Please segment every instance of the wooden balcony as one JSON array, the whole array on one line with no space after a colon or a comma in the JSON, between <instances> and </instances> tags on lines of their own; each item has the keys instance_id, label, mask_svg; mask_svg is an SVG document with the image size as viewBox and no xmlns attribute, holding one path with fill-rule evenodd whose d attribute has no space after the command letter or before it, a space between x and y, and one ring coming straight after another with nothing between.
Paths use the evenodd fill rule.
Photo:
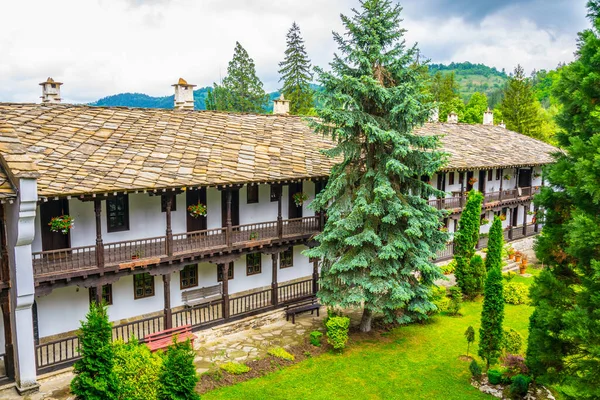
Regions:
<instances>
[{"instance_id":1,"label":"wooden balcony","mask_svg":"<svg viewBox=\"0 0 600 400\"><path fill-rule=\"evenodd\" d=\"M539 187L530 187L516 188L493 192L489 192L484 195L484 207L497 205L496 203L500 204L530 199L535 194L539 193ZM457 196L430 200L428 204L440 210L454 210L458 211L462 209L466 203L466 193L461 196L459 193Z\"/></svg>"},{"instance_id":2,"label":"wooden balcony","mask_svg":"<svg viewBox=\"0 0 600 400\"><path fill-rule=\"evenodd\" d=\"M103 244L104 269L115 269L128 266L157 264L174 259L179 259L187 255L209 255L214 253L268 245L274 242L305 239L319 232L319 217L312 216L288 220L265 222L235 226L192 232L173 234L171 239L167 236L154 237ZM97 261L97 246L94 245L33 253L33 265L36 282L55 280L63 277L82 276L96 272L99 267Z\"/></svg>"}]
</instances>

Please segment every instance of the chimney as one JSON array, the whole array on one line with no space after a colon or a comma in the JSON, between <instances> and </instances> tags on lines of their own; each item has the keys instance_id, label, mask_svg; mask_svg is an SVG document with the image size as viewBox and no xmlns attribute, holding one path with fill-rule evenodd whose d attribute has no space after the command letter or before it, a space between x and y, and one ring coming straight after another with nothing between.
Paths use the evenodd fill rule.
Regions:
<instances>
[{"instance_id":1,"label":"chimney","mask_svg":"<svg viewBox=\"0 0 600 400\"><path fill-rule=\"evenodd\" d=\"M430 110L430 113L428 122L433 123L435 123L439 121L439 107L435 107Z\"/></svg>"},{"instance_id":2,"label":"chimney","mask_svg":"<svg viewBox=\"0 0 600 400\"><path fill-rule=\"evenodd\" d=\"M283 93L282 93L279 99L274 100L273 110L273 114L289 114L290 106L290 102L289 100L285 100Z\"/></svg>"},{"instance_id":3,"label":"chimney","mask_svg":"<svg viewBox=\"0 0 600 400\"><path fill-rule=\"evenodd\" d=\"M56 82L49 76L46 81L39 84L42 88L42 94L41 98L43 104L48 103L52 104L56 104L61 103L60 92L60 87L63 83Z\"/></svg>"},{"instance_id":4,"label":"chimney","mask_svg":"<svg viewBox=\"0 0 600 400\"><path fill-rule=\"evenodd\" d=\"M493 113L488 107L487 111L484 112L483 121L483 125L493 125Z\"/></svg>"},{"instance_id":5,"label":"chimney","mask_svg":"<svg viewBox=\"0 0 600 400\"><path fill-rule=\"evenodd\" d=\"M174 105L174 109L183 110L194 110L194 101L193 88L197 85L192 85L187 83L183 78L179 78L178 84L171 85L175 88Z\"/></svg>"},{"instance_id":6,"label":"chimney","mask_svg":"<svg viewBox=\"0 0 600 400\"><path fill-rule=\"evenodd\" d=\"M458 115L453 111L448 115L447 120L448 123L457 124L458 122Z\"/></svg>"},{"instance_id":7,"label":"chimney","mask_svg":"<svg viewBox=\"0 0 600 400\"><path fill-rule=\"evenodd\" d=\"M502 128L506 128L506 125L503 120L502 120L500 124L498 126Z\"/></svg>"}]
</instances>

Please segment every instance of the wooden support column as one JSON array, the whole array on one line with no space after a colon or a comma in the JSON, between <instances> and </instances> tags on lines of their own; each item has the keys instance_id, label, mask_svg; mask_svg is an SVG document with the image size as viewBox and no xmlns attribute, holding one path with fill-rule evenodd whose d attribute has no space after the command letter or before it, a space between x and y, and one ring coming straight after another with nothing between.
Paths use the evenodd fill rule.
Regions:
<instances>
[{"instance_id":1,"label":"wooden support column","mask_svg":"<svg viewBox=\"0 0 600 400\"><path fill-rule=\"evenodd\" d=\"M273 253L272 256L272 297L272 305L276 307L279 303L278 298L278 260L280 256L280 253Z\"/></svg>"},{"instance_id":2,"label":"wooden support column","mask_svg":"<svg viewBox=\"0 0 600 400\"><path fill-rule=\"evenodd\" d=\"M503 182L504 178L503 169L500 169L500 180L499 197L499 201L501 201L503 196Z\"/></svg>"},{"instance_id":3,"label":"wooden support column","mask_svg":"<svg viewBox=\"0 0 600 400\"><path fill-rule=\"evenodd\" d=\"M172 329L172 321L171 300L170 289L171 275L172 274L168 273L162 276L164 289L164 329Z\"/></svg>"},{"instance_id":4,"label":"wooden support column","mask_svg":"<svg viewBox=\"0 0 600 400\"><path fill-rule=\"evenodd\" d=\"M95 197L94 202L95 221L96 229L96 261L98 269L104 269L104 249L102 236L101 213L101 200ZM100 296L101 298L101 291Z\"/></svg>"},{"instance_id":5,"label":"wooden support column","mask_svg":"<svg viewBox=\"0 0 600 400\"><path fill-rule=\"evenodd\" d=\"M313 294L317 295L318 289L318 282L319 276L318 269L319 259L314 257L313 261L313 265L312 284L312 288Z\"/></svg>"},{"instance_id":6,"label":"wooden support column","mask_svg":"<svg viewBox=\"0 0 600 400\"><path fill-rule=\"evenodd\" d=\"M523 207L524 211L523 220L523 236L526 236L527 234L527 214L529 206L529 204L524 204Z\"/></svg>"},{"instance_id":7,"label":"wooden support column","mask_svg":"<svg viewBox=\"0 0 600 400\"><path fill-rule=\"evenodd\" d=\"M225 192L226 198L226 243L229 248L232 243L232 188L227 188ZM226 278L224 275L224 283L226 282Z\"/></svg>"},{"instance_id":8,"label":"wooden support column","mask_svg":"<svg viewBox=\"0 0 600 400\"><path fill-rule=\"evenodd\" d=\"M4 333L5 349L0 349L0 351L4 351L4 365L6 376L14 380L14 355L12 339L12 334L10 312L10 300L9 291L5 289L0 295L0 303L2 314L4 329ZM5 255L3 251L3 261Z\"/></svg>"},{"instance_id":9,"label":"wooden support column","mask_svg":"<svg viewBox=\"0 0 600 400\"><path fill-rule=\"evenodd\" d=\"M229 316L229 298L228 279L229 263L222 264L217 264L221 269L223 273L222 287L223 309L223 318L228 320Z\"/></svg>"},{"instance_id":10,"label":"wooden support column","mask_svg":"<svg viewBox=\"0 0 600 400\"><path fill-rule=\"evenodd\" d=\"M278 201L278 206L277 227L278 237L280 240L283 236L283 232L282 211L282 192L283 186L279 185L276 190L277 197Z\"/></svg>"},{"instance_id":11,"label":"wooden support column","mask_svg":"<svg viewBox=\"0 0 600 400\"><path fill-rule=\"evenodd\" d=\"M534 226L534 232L536 233L540 232L539 231L538 214L539 208L538 206L534 206L534 213L535 211L534 217L535 221Z\"/></svg>"},{"instance_id":12,"label":"wooden support column","mask_svg":"<svg viewBox=\"0 0 600 400\"><path fill-rule=\"evenodd\" d=\"M466 175L464 172L459 172L459 177L461 177L461 181L460 200L460 207L463 208L464 206L464 186Z\"/></svg>"},{"instance_id":13,"label":"wooden support column","mask_svg":"<svg viewBox=\"0 0 600 400\"><path fill-rule=\"evenodd\" d=\"M173 245L172 222L172 218L171 214L172 202L174 195L168 194L167 193L165 201L166 221L166 252L168 256L173 256Z\"/></svg>"},{"instance_id":14,"label":"wooden support column","mask_svg":"<svg viewBox=\"0 0 600 400\"><path fill-rule=\"evenodd\" d=\"M510 212L509 235L508 233L509 240L512 240L513 238L513 221L515 221L514 215L515 210L517 210L516 206L515 208L510 208Z\"/></svg>"}]
</instances>

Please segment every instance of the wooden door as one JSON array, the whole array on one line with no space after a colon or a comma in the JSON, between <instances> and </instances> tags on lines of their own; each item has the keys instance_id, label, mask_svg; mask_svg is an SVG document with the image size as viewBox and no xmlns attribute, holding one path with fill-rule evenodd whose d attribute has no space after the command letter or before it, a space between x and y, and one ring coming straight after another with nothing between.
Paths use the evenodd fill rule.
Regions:
<instances>
[{"instance_id":1,"label":"wooden door","mask_svg":"<svg viewBox=\"0 0 600 400\"><path fill-rule=\"evenodd\" d=\"M293 183L288 186L288 219L299 218L303 217L302 205L298 206L294 203L293 196L296 193L302 192L303 186L301 182L299 183Z\"/></svg>"},{"instance_id":2,"label":"wooden door","mask_svg":"<svg viewBox=\"0 0 600 400\"><path fill-rule=\"evenodd\" d=\"M231 190L231 210L232 226L240 225L239 214L239 190ZM222 216L222 227L226 227L227 215L227 195L226 191L222 191L221 194Z\"/></svg>"},{"instance_id":3,"label":"wooden door","mask_svg":"<svg viewBox=\"0 0 600 400\"><path fill-rule=\"evenodd\" d=\"M200 203L206 206L207 204L207 199L206 188L201 188L197 190L190 190L186 191L186 220L187 232L192 232L199 231L207 229L207 217L203 216L196 218L192 217L188 212L187 214L187 209L190 205L194 205Z\"/></svg>"},{"instance_id":4,"label":"wooden door","mask_svg":"<svg viewBox=\"0 0 600 400\"><path fill-rule=\"evenodd\" d=\"M518 179L518 187L531 187L532 181L532 171L529 169L521 169L519 170Z\"/></svg>"},{"instance_id":5,"label":"wooden door","mask_svg":"<svg viewBox=\"0 0 600 400\"><path fill-rule=\"evenodd\" d=\"M484 194L486 193L487 173L488 172L484 170L480 170L479 173L479 179L478 177L479 185L479 191Z\"/></svg>"},{"instance_id":6,"label":"wooden door","mask_svg":"<svg viewBox=\"0 0 600 400\"><path fill-rule=\"evenodd\" d=\"M59 232L52 232L49 225L51 218L69 214L68 205L68 200L64 199L59 200L51 200L41 204L40 209L42 247L43 251L62 249L70 247L70 232L66 234Z\"/></svg>"}]
</instances>

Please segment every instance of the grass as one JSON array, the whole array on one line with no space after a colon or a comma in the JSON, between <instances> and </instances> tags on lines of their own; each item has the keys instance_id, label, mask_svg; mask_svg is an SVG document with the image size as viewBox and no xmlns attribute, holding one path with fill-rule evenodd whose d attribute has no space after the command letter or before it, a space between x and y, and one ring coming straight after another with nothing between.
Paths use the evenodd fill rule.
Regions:
<instances>
[{"instance_id":1,"label":"grass","mask_svg":"<svg viewBox=\"0 0 600 400\"><path fill-rule=\"evenodd\" d=\"M327 353L266 376L204 394L202 400L219 399L430 399L487 399L491 398L471 386L467 362L458 358L466 352L467 344L463 334L470 324L478 333L482 302L463 303L462 317L436 316L429 323L422 325L417 324L395 329L384 340L372 339L355 342L341 355ZM506 304L504 328L514 328L526 338L529 317L533 309L526 305L513 306ZM477 342L471 346L470 355L477 355ZM533 279L518 277L518 280L531 285ZM530 273L538 272L532 269Z\"/></svg>"}]
</instances>

